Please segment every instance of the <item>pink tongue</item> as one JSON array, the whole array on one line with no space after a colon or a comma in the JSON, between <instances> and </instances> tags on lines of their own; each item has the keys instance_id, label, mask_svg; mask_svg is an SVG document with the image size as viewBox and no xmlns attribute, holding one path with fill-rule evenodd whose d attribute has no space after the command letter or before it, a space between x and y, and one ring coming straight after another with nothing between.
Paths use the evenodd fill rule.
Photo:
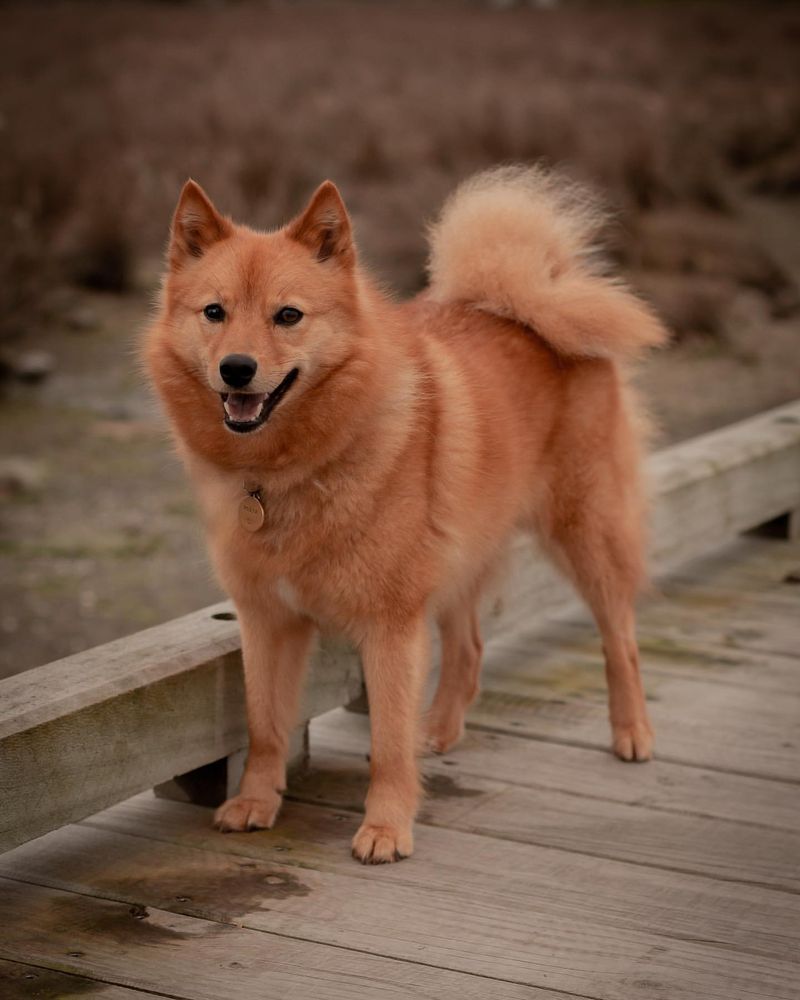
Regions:
<instances>
[{"instance_id":1,"label":"pink tongue","mask_svg":"<svg viewBox=\"0 0 800 1000\"><path fill-rule=\"evenodd\" d=\"M251 421L258 417L265 398L265 394L230 393L225 403L225 409L229 417L236 421Z\"/></svg>"}]
</instances>

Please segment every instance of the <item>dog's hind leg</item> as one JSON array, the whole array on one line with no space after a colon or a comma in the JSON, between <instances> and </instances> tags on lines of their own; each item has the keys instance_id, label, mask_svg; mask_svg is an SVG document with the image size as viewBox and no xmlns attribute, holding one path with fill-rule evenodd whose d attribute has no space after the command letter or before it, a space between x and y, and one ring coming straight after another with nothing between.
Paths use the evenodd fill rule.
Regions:
<instances>
[{"instance_id":1,"label":"dog's hind leg","mask_svg":"<svg viewBox=\"0 0 800 1000\"><path fill-rule=\"evenodd\" d=\"M632 602L623 594L605 595L598 591L593 595L591 606L602 637L609 697L610 718L614 753L624 761L647 761L652 756L654 733L648 714L640 670L638 646L635 631L635 614Z\"/></svg>"},{"instance_id":2,"label":"dog's hind leg","mask_svg":"<svg viewBox=\"0 0 800 1000\"><path fill-rule=\"evenodd\" d=\"M641 533L634 519L604 516L597 508L583 510L581 515L555 528L549 540L562 567L566 569L592 611L602 636L614 753L625 761L643 761L651 758L654 737L647 710L640 671L638 645L636 640L634 603L642 576Z\"/></svg>"},{"instance_id":3,"label":"dog's hind leg","mask_svg":"<svg viewBox=\"0 0 800 1000\"><path fill-rule=\"evenodd\" d=\"M463 734L466 711L477 697L483 647L480 633L475 595L470 595L439 615L441 642L441 668L438 686L432 703L425 717L425 749L442 754L459 742Z\"/></svg>"}]
</instances>

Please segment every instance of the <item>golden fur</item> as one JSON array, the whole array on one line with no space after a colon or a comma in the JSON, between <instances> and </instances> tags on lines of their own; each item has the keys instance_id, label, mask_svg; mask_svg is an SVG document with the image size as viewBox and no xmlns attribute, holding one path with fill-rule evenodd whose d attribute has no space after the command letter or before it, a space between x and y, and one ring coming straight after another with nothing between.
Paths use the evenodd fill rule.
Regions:
<instances>
[{"instance_id":1,"label":"golden fur","mask_svg":"<svg viewBox=\"0 0 800 1000\"><path fill-rule=\"evenodd\" d=\"M299 217L275 233L257 233L220 215L197 185L188 182L175 212L161 310L146 339L146 361L200 498L215 570L236 604L241 624L251 747L239 794L218 809L215 822L225 831L269 827L275 821L284 787L288 735L295 721L304 666L318 628L342 632L360 649L369 697L372 732L371 777L364 821L353 839L353 854L368 863L409 856L419 793L417 754L422 691L428 668L428 621L435 617L442 635L442 669L438 690L423 720L427 747L444 752L460 738L467 709L477 694L481 649L476 606L514 531L534 531L591 606L604 639L614 751L625 760L649 759L653 743L638 668L633 603L643 578L643 492L640 480L641 424L617 359L664 340L663 329L643 305L598 269L591 246L599 217L585 193L539 170L503 169L471 180L452 197L432 232L431 287L415 300L397 305L374 287L359 267L346 210L334 185L325 182ZM221 358L243 353L259 364L249 392L269 393L296 367L300 375L265 423L252 433L235 434L223 424ZM256 534L239 527L236 512L246 484L259 486L267 520ZM304 313L296 326L281 326L272 318L286 305ZM209 323L202 311L209 302L224 305L225 322Z\"/></svg>"}]
</instances>

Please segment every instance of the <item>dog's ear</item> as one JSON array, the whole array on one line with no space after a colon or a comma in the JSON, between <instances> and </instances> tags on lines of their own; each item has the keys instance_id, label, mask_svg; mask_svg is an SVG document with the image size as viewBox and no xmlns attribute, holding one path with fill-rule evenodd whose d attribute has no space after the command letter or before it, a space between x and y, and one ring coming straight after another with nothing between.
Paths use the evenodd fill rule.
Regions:
<instances>
[{"instance_id":1,"label":"dog's ear","mask_svg":"<svg viewBox=\"0 0 800 1000\"><path fill-rule=\"evenodd\" d=\"M351 263L354 258L354 250L351 224L346 208L337 188L334 183L326 179L316 191L304 211L288 225L286 232L289 237L309 248L319 262L334 258L346 263Z\"/></svg>"},{"instance_id":2,"label":"dog's ear","mask_svg":"<svg viewBox=\"0 0 800 1000\"><path fill-rule=\"evenodd\" d=\"M190 179L184 184L172 221L168 257L170 266L174 269L179 269L190 258L199 258L216 242L230 236L233 231L232 223L219 213L203 190L197 183Z\"/></svg>"}]
</instances>

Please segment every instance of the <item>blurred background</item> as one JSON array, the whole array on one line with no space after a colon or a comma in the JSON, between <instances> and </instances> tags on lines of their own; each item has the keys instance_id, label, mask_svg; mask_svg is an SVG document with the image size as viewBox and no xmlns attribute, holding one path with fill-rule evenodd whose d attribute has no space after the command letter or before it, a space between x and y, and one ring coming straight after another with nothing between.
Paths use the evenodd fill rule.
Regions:
<instances>
[{"instance_id":1,"label":"blurred background","mask_svg":"<svg viewBox=\"0 0 800 1000\"><path fill-rule=\"evenodd\" d=\"M607 248L632 284L657 307L674 333L674 345L652 357L637 374L667 444L800 395L800 8L788 3L427 2L71 2L2 4L0 80L0 677L190 611L221 596L208 570L192 498L137 367L137 343L156 294L168 222L180 187L189 174L201 182L223 210L258 227L275 227L299 209L321 179L334 178L350 206L363 256L380 280L408 295L424 284L425 224L460 178L496 162L547 160L597 185L614 213Z\"/></svg>"}]
</instances>

